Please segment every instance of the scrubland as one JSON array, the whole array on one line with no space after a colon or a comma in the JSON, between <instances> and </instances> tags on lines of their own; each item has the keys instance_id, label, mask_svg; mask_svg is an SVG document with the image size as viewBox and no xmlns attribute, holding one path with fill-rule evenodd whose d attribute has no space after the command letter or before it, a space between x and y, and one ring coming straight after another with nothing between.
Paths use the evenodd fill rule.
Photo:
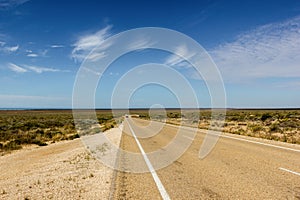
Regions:
<instances>
[{"instance_id":1,"label":"scrubland","mask_svg":"<svg viewBox=\"0 0 300 200\"><path fill-rule=\"evenodd\" d=\"M49 144L64 140L70 140L81 137L76 130L73 117L71 110L26 110L18 111L0 111L0 154L23 148L25 146L36 145L41 146L45 146ZM93 131L104 131L108 129L113 128L116 124L111 111L107 110L96 111L97 118L100 125L99 129Z\"/></svg>"},{"instance_id":2,"label":"scrubland","mask_svg":"<svg viewBox=\"0 0 300 200\"><path fill-rule=\"evenodd\" d=\"M206 129L221 130L229 133L273 140L296 144L300 144L300 110L286 110L280 109L276 110L240 109L228 109L225 116L223 112L216 112L213 121L211 115L212 113L210 109L189 110L167 109L166 113L159 110L153 111L149 114L150 112L138 110L132 112L132 114L137 114L142 118L162 121L166 121L167 123L179 125L180 124L187 126L197 127L202 129ZM221 119L225 119L221 129L218 125Z\"/></svg>"},{"instance_id":3,"label":"scrubland","mask_svg":"<svg viewBox=\"0 0 300 200\"><path fill-rule=\"evenodd\" d=\"M247 110L235 109L228 109L225 116L223 112L213 114L216 116L212 122L211 109L202 109L198 110L192 109L182 110L178 109L156 110L141 109L135 110L129 110L129 114L138 116L141 118L162 121L172 124L190 126L205 129L221 130L218 124L223 117L225 120L222 126L222 131L235 134L268 139L296 144L300 144L300 110L262 110L252 109ZM49 144L64 140L70 140L81 137L75 127L73 116L71 110L27 110L23 111L0 111L0 156L8 152L32 145L45 146ZM85 133L94 133L107 130L114 127L121 121L121 117L128 111L122 110L112 113L112 110L97 110L96 115L100 126L89 129L85 129Z\"/></svg>"}]
</instances>

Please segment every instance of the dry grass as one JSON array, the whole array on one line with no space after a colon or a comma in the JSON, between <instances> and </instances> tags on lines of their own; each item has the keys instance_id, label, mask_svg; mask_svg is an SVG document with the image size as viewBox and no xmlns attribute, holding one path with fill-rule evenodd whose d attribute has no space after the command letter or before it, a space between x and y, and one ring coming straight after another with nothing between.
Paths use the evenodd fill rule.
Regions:
<instances>
[{"instance_id":1,"label":"dry grass","mask_svg":"<svg viewBox=\"0 0 300 200\"><path fill-rule=\"evenodd\" d=\"M300 144L300 110L249 110L231 109L226 111L226 118L222 131L235 134L268 139L296 144ZM157 112L150 117L147 111L140 111L140 117L147 119L155 119L161 121L166 120L167 123L179 125L180 124L187 126L197 127L202 129L206 129L210 128L218 130L217 125L211 122L211 110L180 110L172 109L167 111L167 119L162 115L162 111L157 110ZM133 113L138 114L138 110Z\"/></svg>"},{"instance_id":2,"label":"dry grass","mask_svg":"<svg viewBox=\"0 0 300 200\"><path fill-rule=\"evenodd\" d=\"M25 111L0 111L0 154L2 155L7 152L20 149L26 145L34 145L45 146L51 143L64 140L71 140L80 137L75 128L73 116L71 110L29 110ZM94 133L107 130L114 127L117 123L114 118L110 110L100 110L96 112L100 127L91 129L86 129L89 133Z\"/></svg>"}]
</instances>

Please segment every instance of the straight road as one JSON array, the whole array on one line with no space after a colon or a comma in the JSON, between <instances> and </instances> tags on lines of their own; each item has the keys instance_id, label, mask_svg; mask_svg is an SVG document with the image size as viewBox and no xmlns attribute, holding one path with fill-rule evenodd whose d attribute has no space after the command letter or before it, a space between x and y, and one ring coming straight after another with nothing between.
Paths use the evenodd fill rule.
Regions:
<instances>
[{"instance_id":1,"label":"straight road","mask_svg":"<svg viewBox=\"0 0 300 200\"><path fill-rule=\"evenodd\" d=\"M198 130L196 136L192 142L191 146L186 150L182 156L170 165L154 172L158 179L155 179L153 173L143 173L117 172L115 178L116 183L112 197L116 199L225 199L300 199L300 147L296 145L283 144L272 142L272 145L267 141L250 138L231 135L222 135L212 152L205 158L200 160L198 156L200 147L204 140L205 134L202 130ZM147 153L162 149L173 140L177 133L178 127L170 125L166 125L157 133L162 123L155 122L148 126L149 122L144 120L132 118L125 118L124 127L120 147L127 151L138 153L143 151ZM132 161L121 153L118 160L118 164L126 169ZM178 141L192 140L191 128L186 128ZM144 160L136 160L136 162L149 167ZM149 157L149 162L155 166L155 159ZM167 194L163 194L164 190Z\"/></svg>"}]
</instances>

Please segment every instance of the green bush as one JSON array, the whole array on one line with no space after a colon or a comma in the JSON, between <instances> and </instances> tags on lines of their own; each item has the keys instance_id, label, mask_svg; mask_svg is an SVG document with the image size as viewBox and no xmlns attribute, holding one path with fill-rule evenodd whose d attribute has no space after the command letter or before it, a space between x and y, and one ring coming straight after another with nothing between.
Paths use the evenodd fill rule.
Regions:
<instances>
[{"instance_id":1,"label":"green bush","mask_svg":"<svg viewBox=\"0 0 300 200\"><path fill-rule=\"evenodd\" d=\"M4 148L2 149L7 150L17 150L22 148L22 146L21 146L19 141L12 140L14 141L11 141L5 145L4 144Z\"/></svg>"},{"instance_id":2,"label":"green bush","mask_svg":"<svg viewBox=\"0 0 300 200\"><path fill-rule=\"evenodd\" d=\"M273 123L275 124L271 124L269 128L270 130L270 132L281 132L280 125L279 127L278 123Z\"/></svg>"},{"instance_id":3,"label":"green bush","mask_svg":"<svg viewBox=\"0 0 300 200\"><path fill-rule=\"evenodd\" d=\"M255 124L250 125L248 126L253 133L255 133L264 129L263 128L261 125Z\"/></svg>"},{"instance_id":4,"label":"green bush","mask_svg":"<svg viewBox=\"0 0 300 200\"><path fill-rule=\"evenodd\" d=\"M261 117L262 122L263 121L266 121L267 119L272 118L272 115L269 113L263 113Z\"/></svg>"},{"instance_id":5,"label":"green bush","mask_svg":"<svg viewBox=\"0 0 300 200\"><path fill-rule=\"evenodd\" d=\"M80 137L78 133L75 134L70 136L68 136L68 140L72 140L77 138L81 138Z\"/></svg>"},{"instance_id":6,"label":"green bush","mask_svg":"<svg viewBox=\"0 0 300 200\"><path fill-rule=\"evenodd\" d=\"M43 142L39 140L36 139L32 141L32 144L35 144L39 146L47 146L47 143Z\"/></svg>"},{"instance_id":7,"label":"green bush","mask_svg":"<svg viewBox=\"0 0 300 200\"><path fill-rule=\"evenodd\" d=\"M179 113L175 112L177 113L169 112L171 113L167 113L167 117L172 118L181 118L181 116L182 118L181 113Z\"/></svg>"}]
</instances>

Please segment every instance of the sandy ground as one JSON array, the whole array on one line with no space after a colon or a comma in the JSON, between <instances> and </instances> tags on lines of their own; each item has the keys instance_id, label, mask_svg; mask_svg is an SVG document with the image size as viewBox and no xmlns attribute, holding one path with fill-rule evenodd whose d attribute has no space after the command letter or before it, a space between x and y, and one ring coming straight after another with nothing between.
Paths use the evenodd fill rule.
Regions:
<instances>
[{"instance_id":1,"label":"sandy ground","mask_svg":"<svg viewBox=\"0 0 300 200\"><path fill-rule=\"evenodd\" d=\"M113 170L105 166L91 156L91 155L84 147L80 139L69 141L65 141L53 144L43 147L25 149L0 157L0 199L105 199L109 198L112 178L113 174ZM121 135L120 129L114 128L104 133L115 145L119 146Z\"/></svg>"}]
</instances>

